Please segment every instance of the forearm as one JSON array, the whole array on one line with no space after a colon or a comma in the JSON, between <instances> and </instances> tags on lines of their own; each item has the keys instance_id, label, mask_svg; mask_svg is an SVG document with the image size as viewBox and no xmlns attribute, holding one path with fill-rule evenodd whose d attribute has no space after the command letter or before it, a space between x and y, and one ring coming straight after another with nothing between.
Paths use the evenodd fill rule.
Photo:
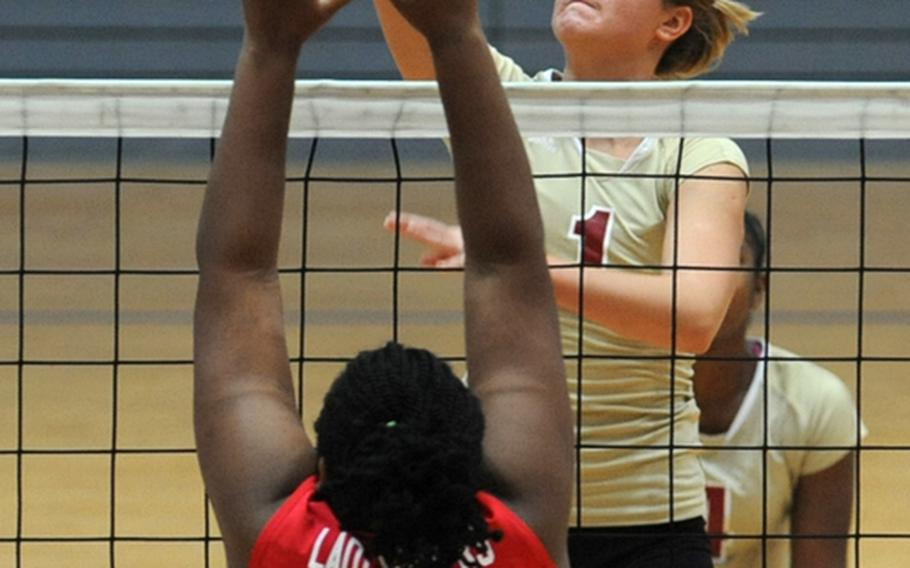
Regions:
<instances>
[{"instance_id":1,"label":"forearm","mask_svg":"<svg viewBox=\"0 0 910 568\"><path fill-rule=\"evenodd\" d=\"M818 539L797 538L792 541L791 550L791 567L796 568L847 568L847 538L835 538L827 537Z\"/></svg>"},{"instance_id":2,"label":"forearm","mask_svg":"<svg viewBox=\"0 0 910 568\"><path fill-rule=\"evenodd\" d=\"M449 124L456 182L456 199L468 263L515 263L533 255L542 262L543 231L533 186L533 181L524 148L488 49L487 43L478 23L469 33L434 45L434 62Z\"/></svg>"},{"instance_id":3,"label":"forearm","mask_svg":"<svg viewBox=\"0 0 910 568\"><path fill-rule=\"evenodd\" d=\"M803 537L794 539L791 548L792 568L845 568L847 564L847 536L850 530L853 500L854 474L854 458L852 452L832 466L820 472L799 478L794 494L791 521L791 533ZM806 537L821 536L816 539Z\"/></svg>"},{"instance_id":4,"label":"forearm","mask_svg":"<svg viewBox=\"0 0 910 568\"><path fill-rule=\"evenodd\" d=\"M390 0L374 0L375 7L387 45L403 78L413 80L431 80L436 77L429 46L424 36L415 29L399 12L392 4Z\"/></svg>"},{"instance_id":5,"label":"forearm","mask_svg":"<svg viewBox=\"0 0 910 568\"><path fill-rule=\"evenodd\" d=\"M197 239L197 259L203 271L213 268L243 272L271 269L276 263L284 195L287 134L293 97L297 50L276 50L260 51L245 41L236 69L234 87L223 131L217 149L204 202Z\"/></svg>"},{"instance_id":6,"label":"forearm","mask_svg":"<svg viewBox=\"0 0 910 568\"><path fill-rule=\"evenodd\" d=\"M671 331L676 328L676 351L688 353L702 353L707 350L722 322L732 295L735 273L703 271L678 271L675 297L672 273L648 274L633 271L586 267L584 271L584 317L603 326L624 337L664 348L673 347ZM558 304L561 309L575 313L579 313L580 272L579 268L551 268L550 272ZM551 258L550 265L567 265L568 261Z\"/></svg>"}]
</instances>

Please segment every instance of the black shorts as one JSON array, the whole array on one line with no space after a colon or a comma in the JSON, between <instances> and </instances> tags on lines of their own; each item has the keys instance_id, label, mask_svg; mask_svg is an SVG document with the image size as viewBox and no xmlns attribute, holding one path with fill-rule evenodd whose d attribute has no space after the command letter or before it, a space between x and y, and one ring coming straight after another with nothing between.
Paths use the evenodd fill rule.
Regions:
<instances>
[{"instance_id":1,"label":"black shorts","mask_svg":"<svg viewBox=\"0 0 910 568\"><path fill-rule=\"evenodd\" d=\"M713 568L710 545L702 517L670 524L624 527L579 528L569 530L569 552L572 568Z\"/></svg>"}]
</instances>

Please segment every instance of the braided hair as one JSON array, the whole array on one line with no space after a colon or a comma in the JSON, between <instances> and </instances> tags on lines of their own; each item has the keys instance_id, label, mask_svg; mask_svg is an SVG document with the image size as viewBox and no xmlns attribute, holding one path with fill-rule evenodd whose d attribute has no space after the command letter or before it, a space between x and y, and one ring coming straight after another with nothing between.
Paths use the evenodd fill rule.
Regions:
<instances>
[{"instance_id":1,"label":"braided hair","mask_svg":"<svg viewBox=\"0 0 910 568\"><path fill-rule=\"evenodd\" d=\"M482 443L485 422L478 399L458 379L447 364L426 350L409 348L391 342L381 349L361 352L338 377L325 397L323 409L315 424L319 456L324 459L325 475L314 498L328 502L342 529L360 538L371 557L382 559L386 565L414 568L449 567L461 559L466 546L483 551L489 538L499 538L490 531L475 495L488 481L484 473Z\"/></svg>"}]
</instances>

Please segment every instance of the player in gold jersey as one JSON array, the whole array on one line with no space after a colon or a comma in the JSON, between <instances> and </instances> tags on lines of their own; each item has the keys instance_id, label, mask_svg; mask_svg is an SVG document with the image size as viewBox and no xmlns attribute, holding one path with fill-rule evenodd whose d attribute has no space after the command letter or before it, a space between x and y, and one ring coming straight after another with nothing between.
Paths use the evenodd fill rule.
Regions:
<instances>
[{"instance_id":1,"label":"player in gold jersey","mask_svg":"<svg viewBox=\"0 0 910 568\"><path fill-rule=\"evenodd\" d=\"M574 567L670 566L705 567L712 565L703 520L705 513L704 477L693 448L698 445L698 413L691 386L692 360L674 355L705 352L721 323L736 284L735 271L671 269L665 267L738 267L749 170L742 152L731 141L719 139L601 139L585 141L547 138L526 140L525 144L537 181L554 286L561 313L564 352L580 363L581 386L570 384L570 392L581 391L580 455L581 477L571 548ZM565 52L565 68L530 76L508 57L491 50L503 81L590 81L692 78L717 63L736 31L743 31L756 14L740 3L729 0L555 0L552 27ZM429 245L423 263L432 266L457 266L462 260L459 229L431 219L406 213L387 217L386 227ZM386 0L375 0L392 53L405 79L430 79L435 75L426 46ZM584 313L579 324L579 299L584 288ZM578 264L585 263L583 283Z\"/></svg>"},{"instance_id":2,"label":"player in gold jersey","mask_svg":"<svg viewBox=\"0 0 910 568\"><path fill-rule=\"evenodd\" d=\"M708 481L709 513L709 532L716 536L711 543L717 568L759 568L764 565L777 568L847 568L846 536L850 529L854 474L854 454L846 448L856 445L865 428L857 430L856 411L850 393L842 381L824 368L778 347L747 336L752 308L761 307L766 280L759 271L764 265L765 236L757 217L747 213L742 267L756 270L743 273L726 319L705 358L696 362L694 380L696 397L701 410L700 431L707 449L701 457ZM802 536L789 542L785 537L788 533ZM762 533L780 536L762 541ZM817 534L823 538L805 538Z\"/></svg>"}]
</instances>

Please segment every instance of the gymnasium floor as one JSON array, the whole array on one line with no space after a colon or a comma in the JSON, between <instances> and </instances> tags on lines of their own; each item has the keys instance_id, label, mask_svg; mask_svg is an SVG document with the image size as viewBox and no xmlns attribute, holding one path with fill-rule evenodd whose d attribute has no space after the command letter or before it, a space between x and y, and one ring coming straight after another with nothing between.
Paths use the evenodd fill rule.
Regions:
<instances>
[{"instance_id":1,"label":"gymnasium floor","mask_svg":"<svg viewBox=\"0 0 910 568\"><path fill-rule=\"evenodd\" d=\"M0 184L0 428L0 566L15 566L18 399L21 394L23 464L22 567L108 567L111 528L118 538L114 548L116 567L205 567L204 536L218 533L213 519L207 526L202 487L192 449L191 408L191 313L195 281L191 275L151 275L140 271L181 270L193 268L193 237L203 188L198 183L122 183L120 256L119 311L114 309L115 278L109 274L30 274L25 277L23 350L25 391L18 393L19 185ZM26 266L29 270L113 270L116 251L113 159L75 163L54 157L42 160L39 142L27 178L105 178L97 183L32 183L27 187L25 236ZM829 268L859 264L859 183L824 181L773 184L773 266ZM858 357L858 276L853 274L787 272L771 276L771 341L807 357ZM381 219L395 205L395 181L363 183L312 182L310 186L307 264L318 268L389 267L393 262L393 239L381 230ZM389 339L393 333L391 272L309 273L305 286L307 315L303 342L307 358L345 357ZM451 355L462 354L459 276L451 274L400 272L398 339ZM868 446L910 445L910 385L907 361L823 362L861 396L862 417L870 431ZM873 450L861 453L860 521L862 533L910 535L910 452ZM888 359L910 357L910 273L866 273L862 356ZM866 265L910 268L910 181L867 184ZM123 178L205 179L207 144L192 146L201 159L162 162L138 152L125 152ZM403 208L454 219L449 183L407 182L402 189ZM910 539L862 538L859 550L862 568L903 566L910 555ZM282 266L300 266L302 183L289 184ZM304 413L307 423L315 417L323 388L339 369L337 362L312 362L305 365ZM858 163L790 163L779 161L774 175L858 176ZM289 274L284 277L289 346L294 357L300 338L300 278ZM390 162L355 168L330 160L317 166L312 174L395 178ZM867 173L873 176L910 176L909 166L875 162ZM445 174L448 167L405 161L405 176ZM766 183L754 183L750 207L764 218L768 194ZM16 156L0 165L0 180L18 180L20 164ZM404 242L402 265L415 266L419 249ZM211 544L209 566L224 566L219 542ZM290 174L301 175L306 164L294 162ZM113 357L118 357L115 399ZM765 176L765 165L757 165L754 174ZM112 477L112 444L117 448Z\"/></svg>"}]
</instances>

